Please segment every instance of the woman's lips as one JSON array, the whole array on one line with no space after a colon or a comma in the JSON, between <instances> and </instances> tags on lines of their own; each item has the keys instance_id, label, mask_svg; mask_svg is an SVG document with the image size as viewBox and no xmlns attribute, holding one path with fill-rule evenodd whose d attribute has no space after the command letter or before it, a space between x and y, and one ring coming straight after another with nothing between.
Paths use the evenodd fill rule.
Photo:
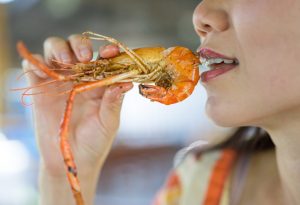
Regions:
<instances>
[{"instance_id":1,"label":"woman's lips","mask_svg":"<svg viewBox=\"0 0 300 205\"><path fill-rule=\"evenodd\" d=\"M201 72L201 81L205 83L206 82L207 82L212 79L216 78L216 77L225 73L231 70L237 66L234 64L227 64L221 63L223 64L213 65L215 68L212 70L203 72L202 74Z\"/></svg>"},{"instance_id":2,"label":"woman's lips","mask_svg":"<svg viewBox=\"0 0 300 205\"><path fill-rule=\"evenodd\" d=\"M206 65L205 66L210 68L209 71L202 72L201 77L201 81L203 82L207 82L212 79L216 78L216 77L225 73L235 68L238 64L238 60L235 58L228 57L222 54L216 52L208 48L202 48L199 50L199 54L202 64ZM214 61L215 59L219 59L217 60L223 59L224 61L222 62ZM225 63L225 61L227 61L229 60L234 63ZM203 60L206 62L202 62ZM213 62L210 61L213 60Z\"/></svg>"},{"instance_id":3,"label":"woman's lips","mask_svg":"<svg viewBox=\"0 0 300 205\"><path fill-rule=\"evenodd\" d=\"M221 58L225 59L234 60L235 58L228 57L222 54L216 52L209 48L202 48L198 50L199 55L200 57L209 59L210 58Z\"/></svg>"}]
</instances>

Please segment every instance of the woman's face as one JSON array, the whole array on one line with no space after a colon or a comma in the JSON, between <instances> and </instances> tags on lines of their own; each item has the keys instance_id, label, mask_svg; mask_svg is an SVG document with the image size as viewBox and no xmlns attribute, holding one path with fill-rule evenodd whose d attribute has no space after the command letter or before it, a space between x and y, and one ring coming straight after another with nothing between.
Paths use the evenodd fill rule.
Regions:
<instances>
[{"instance_id":1,"label":"woman's face","mask_svg":"<svg viewBox=\"0 0 300 205\"><path fill-rule=\"evenodd\" d=\"M207 48L231 58L238 60L238 65L229 67L233 68L219 75L213 74L207 75L202 83L207 91L208 97L206 107L208 115L218 124L222 126L240 126L245 125L268 126L285 115L293 113L300 113L300 0L204 0L195 9L193 18L194 26L202 41L201 48Z\"/></svg>"}]
</instances>

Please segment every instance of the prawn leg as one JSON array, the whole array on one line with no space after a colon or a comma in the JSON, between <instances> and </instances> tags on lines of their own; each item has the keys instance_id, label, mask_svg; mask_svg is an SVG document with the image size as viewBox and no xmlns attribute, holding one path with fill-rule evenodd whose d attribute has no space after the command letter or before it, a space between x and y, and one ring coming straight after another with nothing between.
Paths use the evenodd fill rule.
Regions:
<instances>
[{"instance_id":1,"label":"prawn leg","mask_svg":"<svg viewBox=\"0 0 300 205\"><path fill-rule=\"evenodd\" d=\"M59 132L60 140L60 147L63 157L65 164L68 179L77 205L84 205L84 201L81 192L79 180L77 174L77 170L73 155L69 141L68 134L69 130L68 130L70 122L74 101L76 94L86 91L112 84L119 82L127 78L129 78L137 74L139 71L131 71L126 73L125 73L107 78L103 79L103 80L76 85L70 92L67 102L64 114L60 128L60 134Z\"/></svg>"}]
</instances>

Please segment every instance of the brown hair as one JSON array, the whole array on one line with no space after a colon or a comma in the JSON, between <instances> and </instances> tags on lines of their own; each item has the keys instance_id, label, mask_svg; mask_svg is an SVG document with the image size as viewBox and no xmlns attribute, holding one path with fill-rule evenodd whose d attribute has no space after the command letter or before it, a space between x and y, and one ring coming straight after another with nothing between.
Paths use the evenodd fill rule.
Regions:
<instances>
[{"instance_id":1,"label":"brown hair","mask_svg":"<svg viewBox=\"0 0 300 205\"><path fill-rule=\"evenodd\" d=\"M262 129L257 127L240 127L228 140L221 144L216 146L214 149L231 148L238 149L236 150L243 151L260 151L274 148L275 147L268 133Z\"/></svg>"},{"instance_id":2,"label":"brown hair","mask_svg":"<svg viewBox=\"0 0 300 205\"><path fill-rule=\"evenodd\" d=\"M183 148L177 153L174 159L174 167L178 166L184 159L188 154L192 152L197 157L202 156L203 152L207 152L215 150L220 150L228 148L232 148L236 150L240 153L246 153L263 151L275 148L275 146L270 137L268 133L262 129L257 127L240 127L228 140L222 143L212 147L199 146Z\"/></svg>"}]
</instances>

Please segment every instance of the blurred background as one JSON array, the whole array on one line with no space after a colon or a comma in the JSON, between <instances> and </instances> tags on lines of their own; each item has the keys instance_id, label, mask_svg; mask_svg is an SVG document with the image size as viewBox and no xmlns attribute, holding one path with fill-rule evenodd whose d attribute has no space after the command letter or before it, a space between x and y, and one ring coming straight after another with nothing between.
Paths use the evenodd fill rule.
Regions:
<instances>
[{"instance_id":1,"label":"blurred background","mask_svg":"<svg viewBox=\"0 0 300 205\"><path fill-rule=\"evenodd\" d=\"M10 88L23 87L27 85L24 78L17 80L17 76L21 74L20 64L21 60L15 50L17 40L23 40L34 53L42 53L42 43L49 36L67 37L71 34L80 33L88 30L116 38L130 47L156 46L161 45L167 47L178 45L186 46L195 51L199 44L199 39L194 32L192 24L192 16L194 8L201 1L197 0L184 1L180 0L55 0L0 0L0 115L0 205L30 205L37 204L38 194L37 184L39 156L35 142L31 116L31 108L22 106L20 102L20 93L10 91ZM183 102L175 105L167 106L151 102L140 96L135 88L126 95L121 117L121 125L117 140L106 164L97 191L96 204L107 205L148 205L163 182L172 166L174 155L183 147L199 139L211 140L225 130L213 125L206 117L204 113L205 92L199 83L192 96ZM104 43L95 42L95 48Z\"/></svg>"}]
</instances>

